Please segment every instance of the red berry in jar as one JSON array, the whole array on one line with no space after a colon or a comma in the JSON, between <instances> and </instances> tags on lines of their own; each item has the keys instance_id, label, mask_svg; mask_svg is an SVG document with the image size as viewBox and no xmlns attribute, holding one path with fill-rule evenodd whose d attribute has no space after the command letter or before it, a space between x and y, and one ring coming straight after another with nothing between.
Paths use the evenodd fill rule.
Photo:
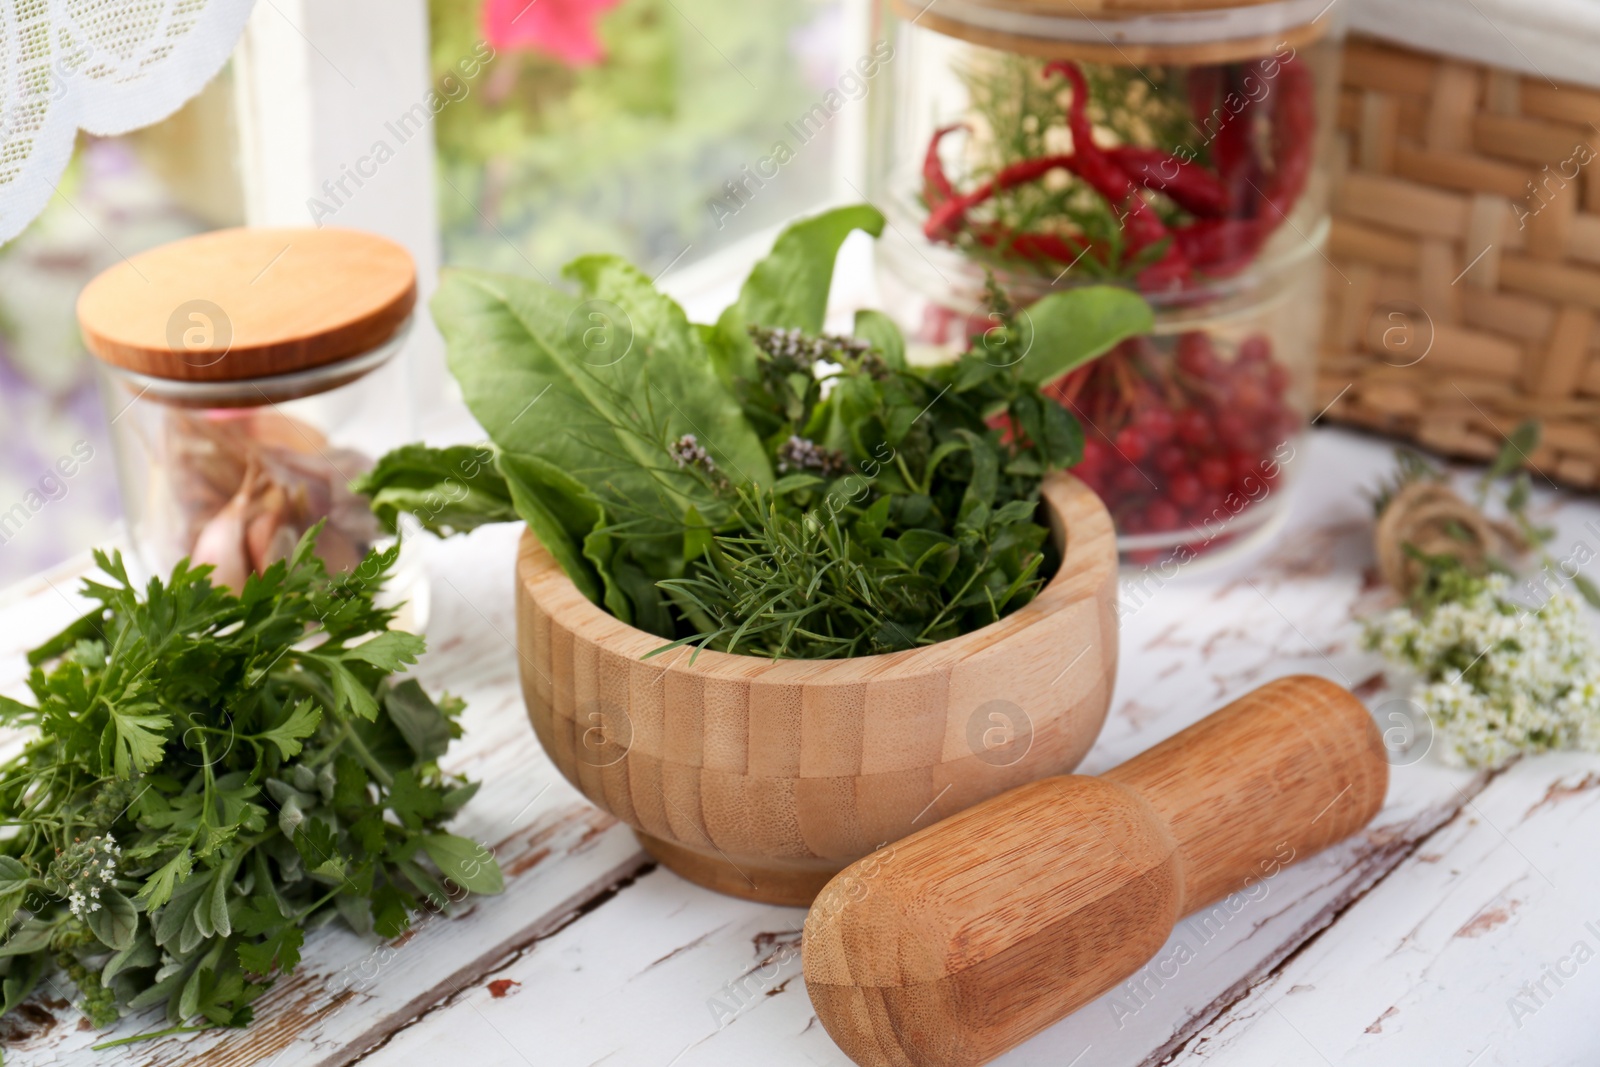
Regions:
<instances>
[{"instance_id":1,"label":"red berry in jar","mask_svg":"<svg viewBox=\"0 0 1600 1067\"><path fill-rule=\"evenodd\" d=\"M1150 484L1146 477L1134 466L1124 465L1113 474L1108 482L1111 490L1120 496L1131 496L1150 490Z\"/></svg>"},{"instance_id":2,"label":"red berry in jar","mask_svg":"<svg viewBox=\"0 0 1600 1067\"><path fill-rule=\"evenodd\" d=\"M1118 432L1115 439L1116 449L1127 461L1136 463L1143 459L1148 451L1148 440L1138 427L1129 425Z\"/></svg>"},{"instance_id":3,"label":"red berry in jar","mask_svg":"<svg viewBox=\"0 0 1600 1067\"><path fill-rule=\"evenodd\" d=\"M1250 434L1249 424L1243 416L1231 410L1225 410L1218 413L1215 420L1215 441L1224 446L1237 445L1246 441Z\"/></svg>"},{"instance_id":4,"label":"red berry in jar","mask_svg":"<svg viewBox=\"0 0 1600 1067\"><path fill-rule=\"evenodd\" d=\"M1173 502L1183 507L1191 507L1200 502L1205 490L1196 474L1185 471L1172 474L1167 486L1168 495Z\"/></svg>"},{"instance_id":5,"label":"red berry in jar","mask_svg":"<svg viewBox=\"0 0 1600 1067\"><path fill-rule=\"evenodd\" d=\"M1260 413L1270 408L1273 402L1268 390L1260 383L1254 380L1247 379L1235 384L1232 395L1232 402L1236 410L1246 414Z\"/></svg>"},{"instance_id":6,"label":"red berry in jar","mask_svg":"<svg viewBox=\"0 0 1600 1067\"><path fill-rule=\"evenodd\" d=\"M1190 510L1191 517L1194 525L1202 525L1208 520L1214 518L1223 518L1227 513L1224 504L1224 492L1207 489L1203 495L1200 503Z\"/></svg>"},{"instance_id":7,"label":"red berry in jar","mask_svg":"<svg viewBox=\"0 0 1600 1067\"><path fill-rule=\"evenodd\" d=\"M1244 483L1253 477L1258 485L1261 473L1260 469L1261 463L1258 457L1251 453L1237 450L1229 454L1229 463L1232 469L1236 483Z\"/></svg>"},{"instance_id":8,"label":"red berry in jar","mask_svg":"<svg viewBox=\"0 0 1600 1067\"><path fill-rule=\"evenodd\" d=\"M1210 528L1265 498L1281 472L1283 444L1303 427L1303 419L1286 404L1285 395L1291 383L1288 369L1273 359L1271 343L1264 334L1254 334L1221 351L1203 331L1192 330L1171 340L1138 339L1060 380L1051 392L1083 417L1090 434L1078 472L1103 498L1122 534L1178 534L1205 527L1207 534L1197 551L1223 543Z\"/></svg>"},{"instance_id":9,"label":"red berry in jar","mask_svg":"<svg viewBox=\"0 0 1600 1067\"><path fill-rule=\"evenodd\" d=\"M1200 481L1204 487L1213 490L1224 490L1231 485L1233 478L1233 469L1226 460L1217 456L1206 456L1197 465L1197 473Z\"/></svg>"},{"instance_id":10,"label":"red berry in jar","mask_svg":"<svg viewBox=\"0 0 1600 1067\"><path fill-rule=\"evenodd\" d=\"M1183 523L1177 507L1165 500L1157 500L1149 504L1145 512L1146 523L1151 532L1166 532L1178 529Z\"/></svg>"},{"instance_id":11,"label":"red berry in jar","mask_svg":"<svg viewBox=\"0 0 1600 1067\"><path fill-rule=\"evenodd\" d=\"M1171 476L1187 470L1191 467L1191 461L1187 452L1180 446L1168 444L1163 446L1157 450L1154 456L1154 462L1157 469L1165 475Z\"/></svg>"},{"instance_id":12,"label":"red berry in jar","mask_svg":"<svg viewBox=\"0 0 1600 1067\"><path fill-rule=\"evenodd\" d=\"M1198 378L1209 379L1215 376L1221 367L1209 337L1197 331L1192 331L1179 336L1176 346L1176 360L1178 367L1186 373Z\"/></svg>"},{"instance_id":13,"label":"red berry in jar","mask_svg":"<svg viewBox=\"0 0 1600 1067\"><path fill-rule=\"evenodd\" d=\"M1272 350L1270 342L1262 334L1255 334L1244 339L1240 344L1238 350L1238 357L1241 362L1246 364L1267 363L1271 361Z\"/></svg>"},{"instance_id":14,"label":"red berry in jar","mask_svg":"<svg viewBox=\"0 0 1600 1067\"><path fill-rule=\"evenodd\" d=\"M1185 444L1197 448L1208 444L1213 438L1212 428L1209 421L1202 412L1195 408L1189 408L1179 414L1176 420L1177 437Z\"/></svg>"},{"instance_id":15,"label":"red berry in jar","mask_svg":"<svg viewBox=\"0 0 1600 1067\"><path fill-rule=\"evenodd\" d=\"M1086 471L1097 472L1105 466L1110 457L1110 453L1105 444L1097 438L1091 436L1085 439L1083 447L1083 458L1075 471L1081 475Z\"/></svg>"},{"instance_id":16,"label":"red berry in jar","mask_svg":"<svg viewBox=\"0 0 1600 1067\"><path fill-rule=\"evenodd\" d=\"M1265 385L1274 397L1281 397L1288 387L1290 379L1289 370L1280 363L1270 363L1267 368L1265 374Z\"/></svg>"},{"instance_id":17,"label":"red berry in jar","mask_svg":"<svg viewBox=\"0 0 1600 1067\"><path fill-rule=\"evenodd\" d=\"M1166 407L1152 404L1141 410L1136 424L1149 442L1165 442L1172 437L1175 426L1174 414Z\"/></svg>"}]
</instances>

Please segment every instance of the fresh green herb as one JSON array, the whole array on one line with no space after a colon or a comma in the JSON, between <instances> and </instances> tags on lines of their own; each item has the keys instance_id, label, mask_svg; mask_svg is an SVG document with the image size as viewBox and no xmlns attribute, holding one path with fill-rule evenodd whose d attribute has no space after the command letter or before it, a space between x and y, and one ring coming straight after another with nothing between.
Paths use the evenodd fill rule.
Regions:
<instances>
[{"instance_id":1,"label":"fresh green herb","mask_svg":"<svg viewBox=\"0 0 1600 1067\"><path fill-rule=\"evenodd\" d=\"M491 437L499 487L478 453L453 454L412 447L387 456L359 486L391 522L395 511L415 511L428 526L466 528L477 519L456 513L449 524L429 520L428 508L453 497L457 511L483 506L482 521L503 519L506 498L583 592L624 621L676 643L773 656L824 658L887 652L929 644L978 628L1027 602L1054 568L1037 513L1041 479L1082 457L1078 422L1039 388L1151 326L1150 309L1136 294L1112 287L1063 291L1019 312L991 285L992 325L957 362L934 368L909 367L901 334L883 314L861 312L851 337L824 334L823 319L837 250L852 229L880 233L884 218L869 206L835 210L788 228L715 325L696 326L638 270L613 257L585 256L566 270L581 289L576 297L531 280L449 271L432 306L468 403Z\"/></svg>"},{"instance_id":2,"label":"fresh green herb","mask_svg":"<svg viewBox=\"0 0 1600 1067\"><path fill-rule=\"evenodd\" d=\"M1409 486L1415 484L1440 483L1444 482L1444 473L1421 453L1411 448L1401 447L1394 451L1395 470L1389 477L1381 481L1377 490L1371 494L1374 516L1380 516L1397 496Z\"/></svg>"},{"instance_id":3,"label":"fresh green herb","mask_svg":"<svg viewBox=\"0 0 1600 1067\"><path fill-rule=\"evenodd\" d=\"M1485 471L1480 482L1480 493L1486 495L1492 483L1523 468L1529 461L1530 454L1537 450L1541 436L1541 425L1532 419L1520 423L1504 441L1493 463Z\"/></svg>"},{"instance_id":4,"label":"fresh green herb","mask_svg":"<svg viewBox=\"0 0 1600 1067\"><path fill-rule=\"evenodd\" d=\"M211 584L208 568L180 563L167 582L152 579L142 596L131 584L120 555L95 554L111 584L84 583L97 607L30 654L33 706L0 697L0 724L32 733L22 753L0 766L0 806L8 830L0 843L1 1013L17 1006L49 971L60 971L79 988L84 1015L103 1028L129 1012L162 1005L175 1030L247 1024L255 997L298 962L305 929L337 914L358 931L394 938L418 907L444 908L464 891L491 893L501 888L499 869L485 848L441 829L474 793L476 785L442 772L436 763L458 731L458 700L433 701L416 682L395 677L423 651L422 638L388 628L394 614L373 601L398 549L372 553L354 572L331 578L313 551L314 529L287 559L248 579L239 596Z\"/></svg>"},{"instance_id":5,"label":"fresh green herb","mask_svg":"<svg viewBox=\"0 0 1600 1067\"><path fill-rule=\"evenodd\" d=\"M1490 573L1513 574L1515 558L1536 547L1546 569L1570 580L1580 596L1594 607L1600 607L1600 591L1587 576L1558 566L1545 547L1554 535L1553 529L1536 524L1527 511L1531 501L1531 482L1525 467L1540 441L1541 427L1537 420L1526 420L1513 430L1477 481L1475 499L1467 502L1450 487L1448 474L1413 449L1397 449L1395 471L1373 494L1374 512L1379 519L1377 548L1385 580L1410 598L1414 608L1425 613L1437 604L1477 593L1458 587L1463 575L1480 578ZM1490 518L1495 508L1505 517Z\"/></svg>"},{"instance_id":6,"label":"fresh green herb","mask_svg":"<svg viewBox=\"0 0 1600 1067\"><path fill-rule=\"evenodd\" d=\"M391 535L397 532L400 513L414 515L425 529L442 536L468 532L482 524L515 520L517 516L505 482L494 466L494 452L479 446L459 446L435 450L420 446L404 446L382 457L379 468L366 477L370 483L384 487L371 498L372 510Z\"/></svg>"}]
</instances>

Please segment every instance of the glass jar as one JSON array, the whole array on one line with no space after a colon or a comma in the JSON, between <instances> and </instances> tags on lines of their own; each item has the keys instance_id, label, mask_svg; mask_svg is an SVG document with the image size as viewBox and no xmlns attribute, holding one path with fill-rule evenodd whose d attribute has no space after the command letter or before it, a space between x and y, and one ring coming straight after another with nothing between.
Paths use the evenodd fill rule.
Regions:
<instances>
[{"instance_id":1,"label":"glass jar","mask_svg":"<svg viewBox=\"0 0 1600 1067\"><path fill-rule=\"evenodd\" d=\"M883 302L907 330L914 359L946 359L991 325L984 294L990 276L1020 308L1067 286L1114 283L1140 290L1155 309L1156 328L1051 388L1083 422L1088 442L1080 475L1101 493L1113 515L1126 557L1148 561L1182 546L1185 556L1231 544L1271 525L1313 401L1342 33L1335 4L1292 0L1218 8L1213 0L1125 0L1110 14L1063 0L892 0L892 91L873 99L870 181L897 237L878 244L878 275Z\"/></svg>"},{"instance_id":2,"label":"glass jar","mask_svg":"<svg viewBox=\"0 0 1600 1067\"><path fill-rule=\"evenodd\" d=\"M132 547L144 570L163 577L182 558L214 567L213 580L238 591L248 578L289 555L307 530L324 521L315 550L332 574L356 569L369 549L387 540L363 497L349 488L379 455L416 437L404 347L416 298L415 269L406 250L382 238L352 231L235 229L211 233L157 248L104 272L84 290L77 309L86 344L98 358ZM400 626L420 631L426 619L426 585L411 554L405 552L383 599L407 604Z\"/></svg>"}]
</instances>

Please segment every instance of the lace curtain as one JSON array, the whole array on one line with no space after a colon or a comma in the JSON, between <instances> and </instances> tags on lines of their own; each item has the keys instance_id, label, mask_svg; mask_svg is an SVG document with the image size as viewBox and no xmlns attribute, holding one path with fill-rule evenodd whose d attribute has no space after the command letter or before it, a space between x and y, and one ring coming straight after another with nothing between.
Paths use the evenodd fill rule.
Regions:
<instances>
[{"instance_id":1,"label":"lace curtain","mask_svg":"<svg viewBox=\"0 0 1600 1067\"><path fill-rule=\"evenodd\" d=\"M71 158L77 130L106 136L124 133L167 117L203 87L225 63L244 27L254 0L0 0L0 243L15 237L45 207Z\"/></svg>"}]
</instances>

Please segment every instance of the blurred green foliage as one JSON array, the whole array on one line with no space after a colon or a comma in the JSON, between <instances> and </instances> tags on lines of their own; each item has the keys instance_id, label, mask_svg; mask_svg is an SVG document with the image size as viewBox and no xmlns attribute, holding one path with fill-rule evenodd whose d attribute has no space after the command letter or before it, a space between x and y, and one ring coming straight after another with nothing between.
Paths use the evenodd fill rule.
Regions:
<instances>
[{"instance_id":1,"label":"blurred green foliage","mask_svg":"<svg viewBox=\"0 0 1600 1067\"><path fill-rule=\"evenodd\" d=\"M658 271L692 244L691 259L815 204L829 174L828 150L814 141L720 230L707 202L724 196L724 183L771 151L787 123L808 110L828 86L807 81L805 67L829 60L837 3L812 0L626 0L598 22L608 58L596 66L575 69L535 52L502 50L471 83L469 94L440 111L436 131L441 173L440 204L446 262L526 273L529 264L553 278L561 265L582 252L616 252ZM479 0L431 0L433 67L436 80L451 76L480 43Z\"/></svg>"}]
</instances>

